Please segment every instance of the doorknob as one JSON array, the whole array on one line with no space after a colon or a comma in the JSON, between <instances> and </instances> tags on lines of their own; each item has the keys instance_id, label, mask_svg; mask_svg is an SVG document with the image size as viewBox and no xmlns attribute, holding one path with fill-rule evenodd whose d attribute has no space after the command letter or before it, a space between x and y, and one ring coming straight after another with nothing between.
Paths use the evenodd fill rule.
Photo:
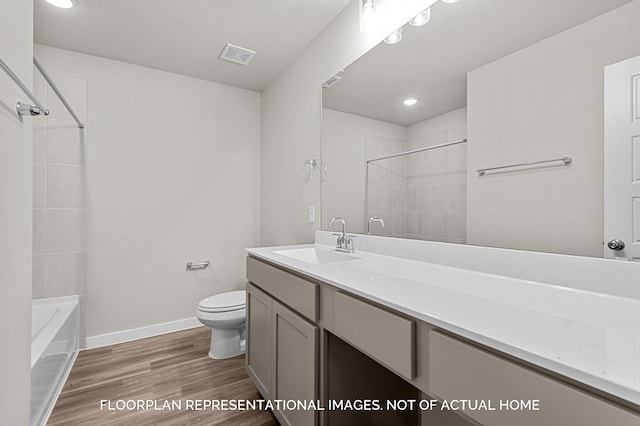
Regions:
<instances>
[{"instance_id":1,"label":"doorknob","mask_svg":"<svg viewBox=\"0 0 640 426\"><path fill-rule=\"evenodd\" d=\"M609 241L607 245L609 249L616 251L619 251L624 249L625 248L625 244L622 240L618 239L614 239L610 241Z\"/></svg>"}]
</instances>

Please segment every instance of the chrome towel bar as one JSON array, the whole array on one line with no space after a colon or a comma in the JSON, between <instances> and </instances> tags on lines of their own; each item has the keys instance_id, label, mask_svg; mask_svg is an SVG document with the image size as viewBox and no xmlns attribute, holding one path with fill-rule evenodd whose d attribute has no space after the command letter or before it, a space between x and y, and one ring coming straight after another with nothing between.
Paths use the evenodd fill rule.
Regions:
<instances>
[{"instance_id":1,"label":"chrome towel bar","mask_svg":"<svg viewBox=\"0 0 640 426\"><path fill-rule=\"evenodd\" d=\"M482 168L477 170L478 176L484 176L487 171L490 171L508 168L535 165L541 164L561 161L564 165L568 165L573 161L571 156L563 156L563 157L554 159L537 161L531 162L518 163L506 165L497 166L488 168Z\"/></svg>"},{"instance_id":2,"label":"chrome towel bar","mask_svg":"<svg viewBox=\"0 0 640 426\"><path fill-rule=\"evenodd\" d=\"M210 263L210 260L206 260L204 261L199 263L195 263L191 261L187 262L186 264L186 268L187 270L204 269L208 267Z\"/></svg>"}]
</instances>

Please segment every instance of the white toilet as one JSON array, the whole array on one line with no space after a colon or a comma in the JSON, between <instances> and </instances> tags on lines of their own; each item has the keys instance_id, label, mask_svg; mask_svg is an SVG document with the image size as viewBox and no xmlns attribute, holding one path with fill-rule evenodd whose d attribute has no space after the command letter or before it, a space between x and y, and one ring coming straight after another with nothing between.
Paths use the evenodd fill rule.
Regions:
<instances>
[{"instance_id":1,"label":"white toilet","mask_svg":"<svg viewBox=\"0 0 640 426\"><path fill-rule=\"evenodd\" d=\"M209 356L215 359L225 359L245 353L246 343L246 295L245 291L234 291L217 294L201 300L198 305L197 313L197 317L200 322L205 325L212 328L212 332Z\"/></svg>"}]
</instances>

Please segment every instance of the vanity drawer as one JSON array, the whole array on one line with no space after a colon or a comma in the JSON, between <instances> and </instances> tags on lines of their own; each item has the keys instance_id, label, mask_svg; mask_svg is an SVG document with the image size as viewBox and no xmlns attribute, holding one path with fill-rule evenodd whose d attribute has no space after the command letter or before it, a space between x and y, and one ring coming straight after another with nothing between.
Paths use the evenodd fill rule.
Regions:
<instances>
[{"instance_id":1,"label":"vanity drawer","mask_svg":"<svg viewBox=\"0 0 640 426\"><path fill-rule=\"evenodd\" d=\"M312 321L317 323L319 310L318 305L318 285L276 267L255 259L251 257L247 257L247 276L248 280L272 296Z\"/></svg>"},{"instance_id":2,"label":"vanity drawer","mask_svg":"<svg viewBox=\"0 0 640 426\"><path fill-rule=\"evenodd\" d=\"M409 380L415 378L415 322L376 306L353 297L341 292L336 292L334 307L334 328L336 335L387 367Z\"/></svg>"},{"instance_id":3,"label":"vanity drawer","mask_svg":"<svg viewBox=\"0 0 640 426\"><path fill-rule=\"evenodd\" d=\"M430 394L444 400L489 400L495 411L484 410L470 411L462 411L473 419L487 426L572 425L590 426L613 425L623 426L640 425L640 415L582 390L483 350L435 331L429 331L429 380ZM539 400L539 411L521 410L500 410L500 400L517 401Z\"/></svg>"}]
</instances>

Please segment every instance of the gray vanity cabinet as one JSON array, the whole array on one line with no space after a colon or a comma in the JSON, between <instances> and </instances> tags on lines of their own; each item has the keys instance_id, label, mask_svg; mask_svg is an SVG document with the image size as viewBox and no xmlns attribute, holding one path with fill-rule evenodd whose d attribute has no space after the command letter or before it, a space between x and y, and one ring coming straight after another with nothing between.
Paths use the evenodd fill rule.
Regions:
<instances>
[{"instance_id":1,"label":"gray vanity cabinet","mask_svg":"<svg viewBox=\"0 0 640 426\"><path fill-rule=\"evenodd\" d=\"M281 424L294 426L343 424L465 425L506 426L570 425L593 426L607 425L640 426L640 414L636 408L619 404L602 393L593 391L563 377L440 329L434 326L328 284L252 257L247 257L247 292L248 324L247 371L263 396L272 401L321 401L326 404L333 400L352 400L374 398L384 401L422 398L443 401L485 401L486 408L429 409L396 418L393 410L365 412L354 410L308 410L290 411L275 408L274 413Z\"/></svg>"},{"instance_id":2,"label":"gray vanity cabinet","mask_svg":"<svg viewBox=\"0 0 640 426\"><path fill-rule=\"evenodd\" d=\"M314 322L317 317L318 289L316 284L257 260L248 257L247 262L247 305L248 327L246 369L264 398L273 401L299 401L306 402L318 400L318 380L319 328ZM317 412L313 410L287 410L283 408L272 410L281 424L296 426L315 425L319 422Z\"/></svg>"},{"instance_id":3,"label":"gray vanity cabinet","mask_svg":"<svg viewBox=\"0 0 640 426\"><path fill-rule=\"evenodd\" d=\"M273 368L273 398L277 400L292 401L317 401L318 327L306 321L300 316L274 300L273 309L273 348L272 352ZM316 424L316 412L312 410L279 410L278 417L281 423L294 426L299 425L311 425Z\"/></svg>"},{"instance_id":4,"label":"gray vanity cabinet","mask_svg":"<svg viewBox=\"0 0 640 426\"><path fill-rule=\"evenodd\" d=\"M272 394L272 309L273 301L270 296L249 284L247 287L247 336L246 367L247 371L258 389L265 399L270 399Z\"/></svg>"}]
</instances>

